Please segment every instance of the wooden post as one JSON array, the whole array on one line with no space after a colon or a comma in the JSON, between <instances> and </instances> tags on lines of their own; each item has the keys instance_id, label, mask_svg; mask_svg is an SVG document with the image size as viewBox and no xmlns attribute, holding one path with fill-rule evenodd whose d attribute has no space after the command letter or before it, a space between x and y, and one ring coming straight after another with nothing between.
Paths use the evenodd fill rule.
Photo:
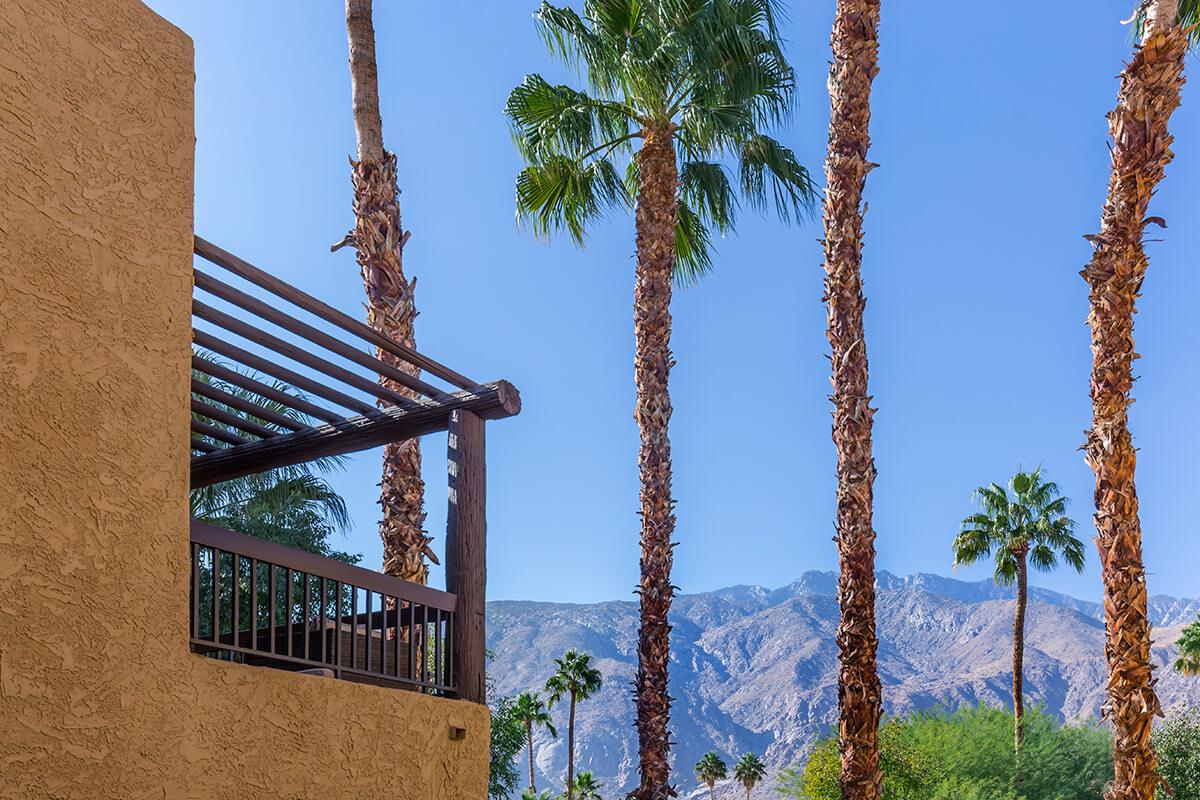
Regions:
<instances>
[{"instance_id":1,"label":"wooden post","mask_svg":"<svg viewBox=\"0 0 1200 800\"><path fill-rule=\"evenodd\" d=\"M448 438L448 467L449 479L446 548L446 590L458 596L452 638L452 648L458 697L478 703L486 703L485 682L486 489L484 419L468 411L456 409L451 419Z\"/></svg>"}]
</instances>

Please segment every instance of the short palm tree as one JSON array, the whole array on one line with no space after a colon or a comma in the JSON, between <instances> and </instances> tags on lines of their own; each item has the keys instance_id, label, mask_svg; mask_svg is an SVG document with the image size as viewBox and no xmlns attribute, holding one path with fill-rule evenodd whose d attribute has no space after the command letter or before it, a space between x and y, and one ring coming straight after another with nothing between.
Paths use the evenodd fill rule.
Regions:
<instances>
[{"instance_id":1,"label":"short palm tree","mask_svg":"<svg viewBox=\"0 0 1200 800\"><path fill-rule=\"evenodd\" d=\"M592 772L588 771L584 771L575 777L574 784L574 795L577 800L602 800L600 790L602 785L595 778Z\"/></svg>"},{"instance_id":2,"label":"short palm tree","mask_svg":"<svg viewBox=\"0 0 1200 800\"><path fill-rule=\"evenodd\" d=\"M530 794L536 794L534 767L533 736L535 726L547 728L552 737L557 737L557 732L551 721L551 716L545 704L536 692L524 692L517 696L513 706L513 712L516 719L524 724L525 728L528 748L529 788Z\"/></svg>"},{"instance_id":3,"label":"short palm tree","mask_svg":"<svg viewBox=\"0 0 1200 800\"><path fill-rule=\"evenodd\" d=\"M1093 421L1084 446L1086 460L1095 474L1096 540L1101 559L1106 625L1106 657L1109 669L1107 716L1114 728L1114 777L1107 800L1152 800L1159 782L1152 740L1152 722L1161 712L1154 685L1142 539L1135 482L1136 454L1128 424L1133 382L1132 364L1138 356L1133 337L1135 307L1148 267L1143 235L1150 223L1165 224L1161 218L1148 215L1149 205L1172 157L1169 120L1181 101L1186 52L1200 34L1200 3L1195 0L1137 0L1135 14L1140 41L1121 74L1116 106L1109 114L1111 172L1098 234L1087 236L1096 249L1081 274L1089 286L1091 343L1093 355L1091 382Z\"/></svg>"},{"instance_id":4,"label":"short palm tree","mask_svg":"<svg viewBox=\"0 0 1200 800\"><path fill-rule=\"evenodd\" d=\"M733 774L735 779L742 783L745 789L747 800L748 800L753 789L766 776L766 766L754 753L746 753L736 762L733 768Z\"/></svg>"},{"instance_id":5,"label":"short palm tree","mask_svg":"<svg viewBox=\"0 0 1200 800\"><path fill-rule=\"evenodd\" d=\"M567 797L572 800L575 791L574 780L575 724L577 702L588 698L600 689L602 682L602 673L593 666L590 655L569 649L562 657L555 660L556 672L546 681L547 701L548 707L552 707L566 697L569 701Z\"/></svg>"},{"instance_id":6,"label":"short palm tree","mask_svg":"<svg viewBox=\"0 0 1200 800\"><path fill-rule=\"evenodd\" d=\"M1016 601L1013 629L1013 664L1014 748L1019 751L1023 741L1023 664L1024 632L1028 590L1027 573L1030 562L1038 571L1049 572L1056 568L1060 558L1077 571L1082 571L1084 564L1084 545L1074 534L1075 524L1066 514L1068 502L1055 482L1044 480L1040 468L1031 472L1018 472L1012 478L1007 489L995 483L976 489L975 499L981 510L965 518L953 544L955 566L972 564L989 557L995 560L994 580L1000 585L1009 586L1016 584Z\"/></svg>"},{"instance_id":7,"label":"short palm tree","mask_svg":"<svg viewBox=\"0 0 1200 800\"><path fill-rule=\"evenodd\" d=\"M724 760L714 751L709 751L696 764L694 769L696 777L708 787L710 794L710 800L714 795L716 781L727 779L727 766Z\"/></svg>"},{"instance_id":8,"label":"short palm tree","mask_svg":"<svg viewBox=\"0 0 1200 800\"><path fill-rule=\"evenodd\" d=\"M772 206L785 218L811 210L816 198L814 183L791 151L765 133L766 126L785 119L793 106L794 78L779 41L773 0L584 0L581 13L544 2L535 16L551 52L581 70L588 84L586 92L531 74L512 91L506 107L525 166L515 185L518 216L539 236L563 232L582 245L588 227L611 209L635 209L636 253L634 304L636 419L640 432L641 566L638 668L635 684L641 781L633 797L656 800L669 794L669 622L674 516L669 422L672 410L669 390L672 283L694 281L711 267L710 234L732 231L740 195L755 210Z\"/></svg>"},{"instance_id":9,"label":"short palm tree","mask_svg":"<svg viewBox=\"0 0 1200 800\"><path fill-rule=\"evenodd\" d=\"M1196 676L1200 674L1200 615L1197 619L1184 628L1178 641L1178 645L1180 653L1174 665L1176 669L1185 674Z\"/></svg>"}]
</instances>

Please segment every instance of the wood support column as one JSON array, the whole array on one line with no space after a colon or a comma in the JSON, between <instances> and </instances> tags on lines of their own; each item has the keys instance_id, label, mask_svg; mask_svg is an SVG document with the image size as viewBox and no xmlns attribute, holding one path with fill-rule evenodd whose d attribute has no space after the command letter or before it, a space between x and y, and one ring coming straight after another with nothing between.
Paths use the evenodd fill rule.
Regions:
<instances>
[{"instance_id":1,"label":"wood support column","mask_svg":"<svg viewBox=\"0 0 1200 800\"><path fill-rule=\"evenodd\" d=\"M461 408L453 412L448 437L448 509L446 543L446 589L457 596L457 608L452 636L453 665L460 698L479 703L486 703L485 683L486 481L484 419Z\"/></svg>"}]
</instances>

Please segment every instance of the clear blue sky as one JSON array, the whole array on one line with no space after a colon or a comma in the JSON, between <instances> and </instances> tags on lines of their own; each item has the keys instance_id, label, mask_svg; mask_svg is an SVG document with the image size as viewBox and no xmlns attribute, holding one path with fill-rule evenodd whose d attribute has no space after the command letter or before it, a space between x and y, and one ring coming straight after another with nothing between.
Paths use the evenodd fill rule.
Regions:
<instances>
[{"instance_id":1,"label":"clear blue sky","mask_svg":"<svg viewBox=\"0 0 1200 800\"><path fill-rule=\"evenodd\" d=\"M876 423L878 567L897 573L950 571L949 543L978 483L1004 479L1020 465L1043 465L1071 496L1083 536L1091 538L1091 476L1078 449L1090 419L1086 286L1077 274L1091 252L1082 235L1096 230L1108 169L1105 120L1130 43L1124 26L1133 0L1053 3L884 3L880 75L873 94L873 159L883 165L869 179L865 266L872 389L879 409ZM638 570L637 432L632 417L632 219L621 216L596 229L585 252L565 241L535 242L514 225L513 180L519 166L501 110L508 90L530 71L560 77L534 32L534 0L448 4L376 2L385 143L398 154L405 226L413 230L405 265L418 279L420 349L479 379L508 378L523 391L523 414L489 426L489 597L581 601L631 597ZM819 221L787 227L745 212L737 235L719 243L716 274L674 302L673 440L678 518L675 582L688 593L742 582L781 586L807 569L833 569L834 450L831 444ZM354 145L342 3L152 0L149 4L195 39L197 75L196 231L351 312L361 308L362 288L351 253L327 250L351 225L348 159ZM1140 451L1139 476L1151 593L1199 595L1196 504L1198 298L1200 133L1194 85L1173 121L1178 155L1151 211L1169 220L1164 243L1150 244L1152 263L1137 324L1139 382L1133 423ZM786 33L799 84L797 120L781 136L813 171L821 172L828 111L826 79L832 0L792 2ZM360 454L335 482L351 506L355 527L346 543L376 568L378 451ZM430 529L441 543L445 514L444 437L425 439ZM1086 573L1035 577L1037 583L1094 599L1101 591L1093 546ZM989 574L978 567L958 573L972 579Z\"/></svg>"}]
</instances>

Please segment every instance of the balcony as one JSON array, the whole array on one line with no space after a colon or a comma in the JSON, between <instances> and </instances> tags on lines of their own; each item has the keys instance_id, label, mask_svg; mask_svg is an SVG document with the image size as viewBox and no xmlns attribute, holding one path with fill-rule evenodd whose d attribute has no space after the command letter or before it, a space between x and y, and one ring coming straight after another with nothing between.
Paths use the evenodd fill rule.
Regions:
<instances>
[{"instance_id":1,"label":"balcony","mask_svg":"<svg viewBox=\"0 0 1200 800\"><path fill-rule=\"evenodd\" d=\"M195 237L190 483L193 490L255 473L440 432L447 432L449 501L445 547L447 591L440 591L326 558L192 521L190 647L194 653L252 665L318 673L347 680L483 702L485 523L484 421L518 414L520 395L507 381L479 383L394 340L203 239ZM216 277L209 267L220 268L241 287Z\"/></svg>"}]
</instances>

